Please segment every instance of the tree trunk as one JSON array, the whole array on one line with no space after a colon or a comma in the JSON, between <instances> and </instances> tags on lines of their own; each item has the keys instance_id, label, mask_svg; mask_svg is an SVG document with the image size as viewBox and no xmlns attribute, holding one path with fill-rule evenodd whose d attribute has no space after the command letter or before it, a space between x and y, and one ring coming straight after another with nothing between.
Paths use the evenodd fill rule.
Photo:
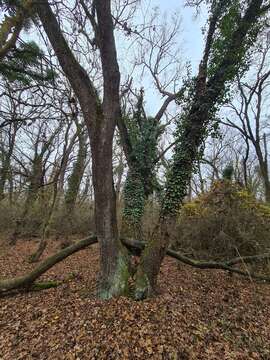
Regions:
<instances>
[{"instance_id":1,"label":"tree trunk","mask_svg":"<svg viewBox=\"0 0 270 360\"><path fill-rule=\"evenodd\" d=\"M73 166L71 174L68 180L68 187L65 196L65 207L67 218L72 221L72 217L79 191L85 168L86 158L87 157L86 140L85 136L82 132L82 128L78 130L79 143L79 147L76 160Z\"/></svg>"},{"instance_id":2,"label":"tree trunk","mask_svg":"<svg viewBox=\"0 0 270 360\"><path fill-rule=\"evenodd\" d=\"M111 138L106 140L109 142L100 147L100 141L102 130L97 133L96 139L92 139L92 158L93 182L95 197L95 217L96 231L100 246L100 263L101 269L100 277L99 296L104 299L126 294L128 292L129 264L128 254L121 243L118 236L116 209L116 197L113 183L112 154L112 147L113 133L111 130Z\"/></svg>"},{"instance_id":3,"label":"tree trunk","mask_svg":"<svg viewBox=\"0 0 270 360\"><path fill-rule=\"evenodd\" d=\"M0 185L0 201L4 199L5 195L4 193L5 187L6 182L9 176L10 168L10 164L11 154L7 154L3 161L2 170L1 168Z\"/></svg>"},{"instance_id":4,"label":"tree trunk","mask_svg":"<svg viewBox=\"0 0 270 360\"><path fill-rule=\"evenodd\" d=\"M58 187L58 181L61 169L56 169L56 172L53 178L53 191L51 204L48 204L48 208L46 212L45 217L43 222L41 239L38 246L37 250L29 257L29 262L33 263L39 261L39 260L47 246L47 239L50 228L51 223L53 214L57 203Z\"/></svg>"},{"instance_id":5,"label":"tree trunk","mask_svg":"<svg viewBox=\"0 0 270 360\"><path fill-rule=\"evenodd\" d=\"M30 181L27 192L26 199L24 205L23 212L21 218L17 220L15 228L13 233L10 239L10 245L15 245L18 237L22 234L27 223L27 220L29 216L34 204L37 199L40 189L43 183L42 157L40 155L36 154L33 162L32 169L30 177Z\"/></svg>"},{"instance_id":6,"label":"tree trunk","mask_svg":"<svg viewBox=\"0 0 270 360\"><path fill-rule=\"evenodd\" d=\"M270 203L270 186L269 175L267 159L264 159L263 156L260 146L256 144L255 148L259 163L260 170L260 174L262 178L264 187L265 202Z\"/></svg>"},{"instance_id":7,"label":"tree trunk","mask_svg":"<svg viewBox=\"0 0 270 360\"><path fill-rule=\"evenodd\" d=\"M59 207L59 204L63 196L64 190L64 184L66 171L68 164L71 152L72 152L75 141L77 137L77 133L74 134L71 139L69 143L68 145L68 143L69 125L68 127L65 136L65 142L63 150L59 173L58 188L58 193L55 206L56 211Z\"/></svg>"},{"instance_id":8,"label":"tree trunk","mask_svg":"<svg viewBox=\"0 0 270 360\"><path fill-rule=\"evenodd\" d=\"M128 269L128 259L125 251L119 240L116 219L116 204L113 184L112 161L112 141L117 118L121 116L119 95L120 77L114 35L114 29L111 11L111 4L110 0L99 1L95 2L97 21L95 25L96 39L101 57L103 81L103 101L101 105L94 86L85 70L78 62L65 39L55 16L47 0L36 3L37 12L49 39L63 69L79 101L88 130L91 145L94 193L95 197L95 210L96 230L100 246L100 262L101 268L99 293L100 297L107 299L113 296L119 296L127 292L129 274Z\"/></svg>"},{"instance_id":9,"label":"tree trunk","mask_svg":"<svg viewBox=\"0 0 270 360\"><path fill-rule=\"evenodd\" d=\"M18 127L15 121L14 129L12 135L10 134L12 125L11 127L10 125L9 133L9 137L10 137L8 146L10 146L6 155L3 151L3 156L2 167L0 177L0 201L4 199L5 196L4 193L6 181L11 178L11 158L13 153L17 131Z\"/></svg>"},{"instance_id":10,"label":"tree trunk","mask_svg":"<svg viewBox=\"0 0 270 360\"><path fill-rule=\"evenodd\" d=\"M135 299L140 300L153 296L157 293L157 280L161 265L166 253L169 243L169 231L171 226L175 226L175 218L162 218L154 231L151 238L146 245L145 249L142 254L136 273L135 278Z\"/></svg>"},{"instance_id":11,"label":"tree trunk","mask_svg":"<svg viewBox=\"0 0 270 360\"><path fill-rule=\"evenodd\" d=\"M225 84L228 80L232 80L238 72L239 66L243 58L243 53L239 53L239 49L245 40L249 31L259 18L261 2L252 1L240 21L237 28L233 33L228 47L215 72L208 80L207 76L208 62L218 21L223 12L224 3L222 2L214 8L212 16L210 18L203 59L200 64L197 78L194 87L194 93L182 116L182 121L180 121L176 133L176 143L171 167L167 177L166 189L162 204L160 219L160 224L153 233L152 239L148 242L142 255L140 264L135 277L135 298L140 299L153 295L156 290L157 278L161 264L169 245L169 228L175 225L176 217L185 197L192 173L195 161L198 157L198 150L205 137L207 125L215 113L217 104L224 94Z\"/></svg>"}]
</instances>

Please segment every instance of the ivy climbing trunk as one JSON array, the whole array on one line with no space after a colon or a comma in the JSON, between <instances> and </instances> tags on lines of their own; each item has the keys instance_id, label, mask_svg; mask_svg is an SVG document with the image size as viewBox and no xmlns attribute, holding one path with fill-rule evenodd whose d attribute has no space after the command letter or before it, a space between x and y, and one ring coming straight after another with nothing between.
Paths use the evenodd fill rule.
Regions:
<instances>
[{"instance_id":1,"label":"ivy climbing trunk","mask_svg":"<svg viewBox=\"0 0 270 360\"><path fill-rule=\"evenodd\" d=\"M174 151L173 160L167 178L165 194L160 215L160 222L151 240L147 243L137 270L135 282L135 297L139 300L152 295L156 292L157 279L161 265L169 244L169 229L174 225L177 214L186 194L195 162L198 157L198 150L207 133L207 127L216 112L218 104L222 101L227 83L233 80L240 68L248 49L252 44L257 35L257 31L253 32L262 13L262 0L252 0L247 6L246 11L239 20L230 34L226 33L223 39L225 48L223 54L218 54L217 58L211 55L215 44L216 34L227 13L229 2L223 0L212 5L211 14L203 58L200 64L198 75L182 116L177 126L176 135L176 145ZM210 65L214 74L208 75ZM216 64L212 63L214 58Z\"/></svg>"},{"instance_id":2,"label":"ivy climbing trunk","mask_svg":"<svg viewBox=\"0 0 270 360\"><path fill-rule=\"evenodd\" d=\"M144 211L145 201L145 197L143 180L139 172L135 170L131 169L128 172L124 188L124 205L122 223L122 234L129 237L134 238L137 240L143 240L142 219Z\"/></svg>"},{"instance_id":3,"label":"ivy climbing trunk","mask_svg":"<svg viewBox=\"0 0 270 360\"><path fill-rule=\"evenodd\" d=\"M136 109L132 117L126 116L122 117L122 126L126 126L126 135L121 135L122 142L126 143L125 150L129 168L124 188L124 204L123 215L122 232L124 236L128 236L138 240L142 240L144 236L143 232L142 223L146 201L158 187L158 183L156 177L156 164L158 144L158 140L164 129L160 124L158 118L147 117L143 105L143 90L141 90L136 107Z\"/></svg>"}]
</instances>

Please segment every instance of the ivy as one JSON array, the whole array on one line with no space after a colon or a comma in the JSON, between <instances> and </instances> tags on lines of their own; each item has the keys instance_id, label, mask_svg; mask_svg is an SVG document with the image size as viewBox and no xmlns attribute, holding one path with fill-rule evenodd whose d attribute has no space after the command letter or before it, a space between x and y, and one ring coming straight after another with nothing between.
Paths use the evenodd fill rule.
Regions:
<instances>
[{"instance_id":1,"label":"ivy","mask_svg":"<svg viewBox=\"0 0 270 360\"><path fill-rule=\"evenodd\" d=\"M201 91L200 76L196 78L190 78L185 84L185 90L178 102L182 104L183 111L176 123L175 139L176 144L171 165L167 174L166 188L162 203L161 217L175 216L184 199L196 161L202 152L204 139L210 134L217 134L218 128L216 114L221 105L227 101L229 95L230 85L238 73L247 70L249 53L260 29L264 21L260 16L260 9L257 3L252 4L237 0L223 1L211 1L211 9L210 20L218 6L222 10L219 14L214 39L210 51L210 57L207 68L207 76L203 93ZM250 6L247 14L247 6Z\"/></svg>"},{"instance_id":2,"label":"ivy","mask_svg":"<svg viewBox=\"0 0 270 360\"><path fill-rule=\"evenodd\" d=\"M126 221L129 225L134 227L140 223L143 215L145 203L145 199L144 186L142 179L139 173L137 173L134 171L129 171L125 184L124 191L124 198L125 206L123 212Z\"/></svg>"},{"instance_id":3,"label":"ivy","mask_svg":"<svg viewBox=\"0 0 270 360\"><path fill-rule=\"evenodd\" d=\"M126 116L124 119L127 127L130 140L132 147L132 152L131 156L132 162L132 167L128 173L124 189L124 196L125 206L123 212L125 220L132 226L141 224L146 199L154 190L159 188L159 186L156 175L156 159L158 155L157 148L159 139L164 129L154 118L145 116L143 105L143 91L141 90L133 116Z\"/></svg>"}]
</instances>

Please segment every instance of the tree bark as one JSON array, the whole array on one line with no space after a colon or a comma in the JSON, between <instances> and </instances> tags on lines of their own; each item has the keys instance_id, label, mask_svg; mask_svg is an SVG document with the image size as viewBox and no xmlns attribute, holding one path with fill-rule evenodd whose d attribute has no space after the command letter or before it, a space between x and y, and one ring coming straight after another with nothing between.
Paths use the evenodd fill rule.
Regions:
<instances>
[{"instance_id":1,"label":"tree bark","mask_svg":"<svg viewBox=\"0 0 270 360\"><path fill-rule=\"evenodd\" d=\"M95 3L98 22L94 28L97 42L101 56L103 79L103 101L101 105L96 90L83 67L79 64L65 39L58 23L47 0L42 0L35 5L41 21L62 68L68 78L80 104L89 134L91 146L93 180L95 199L95 213L96 231L100 244L100 261L101 265L99 297L108 298L121 295L127 291L129 274L127 255L118 237L118 232L116 220L116 202L113 182L112 159L112 142L117 119L120 115L120 107L119 90L120 78L113 29L110 0L99 1Z\"/></svg>"},{"instance_id":2,"label":"tree bark","mask_svg":"<svg viewBox=\"0 0 270 360\"><path fill-rule=\"evenodd\" d=\"M0 292L2 292L11 290L25 287L29 287L43 274L56 264L69 256L74 253L87 247L88 246L97 242L97 236L90 236L74 244L49 257L42 262L32 271L29 274L22 276L10 279L0 280Z\"/></svg>"},{"instance_id":3,"label":"tree bark","mask_svg":"<svg viewBox=\"0 0 270 360\"><path fill-rule=\"evenodd\" d=\"M39 260L47 246L47 239L50 228L52 218L55 208L57 199L58 189L58 181L61 169L56 169L56 171L53 180L53 188L52 199L51 204L48 204L48 208L46 212L42 227L42 233L40 241L37 249L29 258L29 262L33 263L39 261Z\"/></svg>"},{"instance_id":4,"label":"tree bark","mask_svg":"<svg viewBox=\"0 0 270 360\"><path fill-rule=\"evenodd\" d=\"M81 126L81 124L77 124L77 130L79 142L79 146L78 150L77 157L73 165L72 171L68 180L68 185L64 200L64 211L63 213L64 219L63 223L65 228L64 233L67 238L67 244L68 242L68 236L72 233L74 221L74 211L79 193L81 184L85 169L86 163L87 154L87 150L86 137Z\"/></svg>"},{"instance_id":5,"label":"tree bark","mask_svg":"<svg viewBox=\"0 0 270 360\"><path fill-rule=\"evenodd\" d=\"M9 131L9 141L7 154L3 153L3 157L2 166L0 177L0 201L4 199L5 195L4 193L6 182L10 177L11 169L11 159L13 152L15 144L15 141L17 133L18 127L16 121L15 124L11 124ZM11 130L13 126L13 132L11 135Z\"/></svg>"}]
</instances>

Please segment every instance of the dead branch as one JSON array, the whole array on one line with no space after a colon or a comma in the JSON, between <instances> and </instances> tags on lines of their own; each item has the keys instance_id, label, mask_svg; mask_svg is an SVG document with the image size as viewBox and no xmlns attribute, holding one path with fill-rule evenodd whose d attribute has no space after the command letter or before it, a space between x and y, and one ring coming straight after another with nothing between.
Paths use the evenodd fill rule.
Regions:
<instances>
[{"instance_id":1,"label":"dead branch","mask_svg":"<svg viewBox=\"0 0 270 360\"><path fill-rule=\"evenodd\" d=\"M9 279L0 280L0 293L3 292L20 288L31 287L34 282L43 274L56 264L71 255L78 251L83 249L90 245L91 245L97 242L97 237L92 235L73 244L66 248L47 258L43 261L33 270L28 274L22 276Z\"/></svg>"},{"instance_id":2,"label":"dead branch","mask_svg":"<svg viewBox=\"0 0 270 360\"><path fill-rule=\"evenodd\" d=\"M252 278L256 280L260 280L270 282L270 277L258 275L249 272L234 268L232 266L237 264L241 262L249 263L258 261L266 259L270 259L270 254L265 254L252 256L240 257L230 260L224 263L220 262L212 261L203 261L191 259L181 254L170 249L167 249L166 255L176 259L183 263L196 268L203 269L211 269L222 270L227 271L231 273L235 273L242 276ZM144 249L145 243L137 241L130 239L120 239L128 249L134 250L134 247L137 251L137 255Z\"/></svg>"},{"instance_id":3,"label":"dead branch","mask_svg":"<svg viewBox=\"0 0 270 360\"><path fill-rule=\"evenodd\" d=\"M43 261L33 270L28 274L10 279L6 279L0 280L0 293L3 293L7 291L23 288L31 288L37 279L56 264L74 253L98 242L96 235L92 235L75 243L60 251L55 254L50 256ZM270 283L270 277L258 275L234 268L232 267L242 262L247 263L257 262L266 259L270 259L270 253L252 256L238 257L223 263L214 261L202 261L189 258L175 251L168 249L166 255L176 259L185 264L200 269L211 269L222 270L237 274L246 277L252 278L256 280L262 280ZM121 239L122 242L133 255L140 255L145 246L144 242L131 239Z\"/></svg>"}]
</instances>

